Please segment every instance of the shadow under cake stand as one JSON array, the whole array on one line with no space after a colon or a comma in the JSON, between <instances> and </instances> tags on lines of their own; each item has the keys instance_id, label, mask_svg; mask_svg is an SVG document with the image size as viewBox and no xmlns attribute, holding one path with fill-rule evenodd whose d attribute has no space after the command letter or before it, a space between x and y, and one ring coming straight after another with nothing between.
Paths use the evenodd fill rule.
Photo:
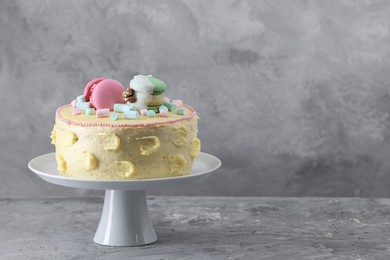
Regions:
<instances>
[{"instance_id":1,"label":"shadow under cake stand","mask_svg":"<svg viewBox=\"0 0 390 260\"><path fill-rule=\"evenodd\" d=\"M45 181L62 186L75 188L105 190L104 204L100 222L94 237L94 242L100 244L110 246L139 246L153 243L158 240L149 217L146 201L145 189L161 188L188 184L202 179L208 176L214 171L220 167L221 163L219 159L209 154L204 153L200 153L199 157L195 159L192 171L189 175L175 177L156 179L134 180L96 180L72 178L59 175L56 166L55 153L50 153L32 159L28 164L29 169L35 173Z\"/></svg>"}]
</instances>

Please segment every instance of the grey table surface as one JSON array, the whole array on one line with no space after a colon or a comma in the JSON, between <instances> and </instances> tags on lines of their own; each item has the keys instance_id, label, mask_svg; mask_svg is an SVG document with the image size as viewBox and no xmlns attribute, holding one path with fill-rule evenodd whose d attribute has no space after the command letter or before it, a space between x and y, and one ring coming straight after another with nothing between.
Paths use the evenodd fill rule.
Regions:
<instances>
[{"instance_id":1,"label":"grey table surface","mask_svg":"<svg viewBox=\"0 0 390 260\"><path fill-rule=\"evenodd\" d=\"M95 244L92 240L98 224L103 204L103 198L55 198L33 199L0 199L0 259L390 259L390 199L334 198L278 198L256 197L178 197L156 196L148 198L148 207L158 238L156 243L140 247L109 247Z\"/></svg>"}]
</instances>

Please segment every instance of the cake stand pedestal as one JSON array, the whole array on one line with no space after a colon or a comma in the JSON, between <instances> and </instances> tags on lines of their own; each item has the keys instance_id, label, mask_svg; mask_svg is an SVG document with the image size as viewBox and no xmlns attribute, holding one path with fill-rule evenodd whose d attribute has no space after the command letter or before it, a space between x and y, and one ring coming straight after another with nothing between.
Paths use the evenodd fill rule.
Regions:
<instances>
[{"instance_id":1,"label":"cake stand pedestal","mask_svg":"<svg viewBox=\"0 0 390 260\"><path fill-rule=\"evenodd\" d=\"M94 237L94 242L104 245L121 246L143 245L150 244L158 240L148 214L146 199L145 190L106 190L103 209L99 225Z\"/></svg>"},{"instance_id":2,"label":"cake stand pedestal","mask_svg":"<svg viewBox=\"0 0 390 260\"><path fill-rule=\"evenodd\" d=\"M56 169L55 153L50 153L35 158L29 162L28 167L41 178L46 181L55 184L68 187L76 188L105 190L104 204L100 222L94 237L94 242L104 245L111 246L138 246L150 244L158 240L150 220L147 207L145 190L149 189L158 188L188 184L198 181L208 176L214 171L220 167L221 163L219 159L209 154L203 153L194 161L193 169L190 175L157 179L135 180L96 180L72 178L59 175Z\"/></svg>"}]
</instances>

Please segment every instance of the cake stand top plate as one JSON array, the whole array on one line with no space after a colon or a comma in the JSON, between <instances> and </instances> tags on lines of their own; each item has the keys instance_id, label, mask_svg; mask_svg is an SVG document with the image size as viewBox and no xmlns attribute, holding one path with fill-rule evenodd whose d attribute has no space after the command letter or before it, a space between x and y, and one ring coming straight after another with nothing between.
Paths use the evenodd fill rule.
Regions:
<instances>
[{"instance_id":1,"label":"cake stand top plate","mask_svg":"<svg viewBox=\"0 0 390 260\"><path fill-rule=\"evenodd\" d=\"M41 178L46 181L57 185L75 188L105 190L141 190L157 188L161 188L173 186L177 186L191 183L202 179L210 175L210 174L221 166L221 161L215 156L205 153L200 153L199 157L194 160L192 172L189 175L156 179L134 180L98 180L86 179L72 178L59 175L55 158L55 153L49 153L37 157L31 160L28 164L29 169L35 173Z\"/></svg>"}]
</instances>

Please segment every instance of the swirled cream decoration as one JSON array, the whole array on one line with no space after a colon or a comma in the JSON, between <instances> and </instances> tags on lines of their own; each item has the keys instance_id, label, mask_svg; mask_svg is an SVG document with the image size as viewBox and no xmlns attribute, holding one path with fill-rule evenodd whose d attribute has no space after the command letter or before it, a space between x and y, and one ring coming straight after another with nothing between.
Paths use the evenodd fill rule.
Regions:
<instances>
[{"instance_id":1,"label":"swirled cream decoration","mask_svg":"<svg viewBox=\"0 0 390 260\"><path fill-rule=\"evenodd\" d=\"M139 138L135 139L139 142L139 146L140 152L142 155L150 155L157 151L160 147L160 142L158 137L154 136L147 136Z\"/></svg>"}]
</instances>

